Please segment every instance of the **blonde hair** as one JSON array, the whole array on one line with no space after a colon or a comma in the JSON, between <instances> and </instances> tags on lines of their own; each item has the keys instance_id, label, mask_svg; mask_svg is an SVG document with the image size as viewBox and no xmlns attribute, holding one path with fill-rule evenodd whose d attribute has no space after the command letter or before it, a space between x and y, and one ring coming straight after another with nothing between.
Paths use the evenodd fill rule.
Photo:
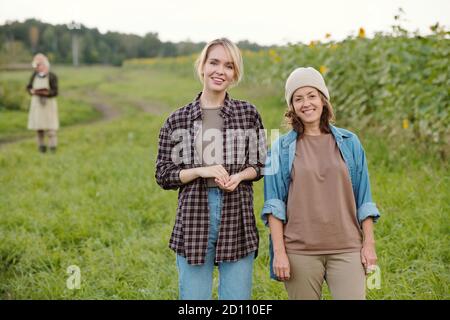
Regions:
<instances>
[{"instance_id":1,"label":"blonde hair","mask_svg":"<svg viewBox=\"0 0 450 320\"><path fill-rule=\"evenodd\" d=\"M32 67L34 68L38 67L37 66L38 61L40 61L48 68L50 68L50 64L48 59L44 54L40 53L37 53L33 58L32 63Z\"/></svg>"},{"instance_id":2,"label":"blonde hair","mask_svg":"<svg viewBox=\"0 0 450 320\"><path fill-rule=\"evenodd\" d=\"M227 52L231 57L234 69L234 74L233 81L232 85L237 85L242 78L243 74L243 61L241 53L239 49L233 42L226 38L219 38L221 39L216 39L208 43L203 49L201 53L197 59L195 63L195 67L196 73L201 82L203 83L203 68L205 64L208 57L209 52L212 47L216 45L222 45Z\"/></svg>"}]
</instances>

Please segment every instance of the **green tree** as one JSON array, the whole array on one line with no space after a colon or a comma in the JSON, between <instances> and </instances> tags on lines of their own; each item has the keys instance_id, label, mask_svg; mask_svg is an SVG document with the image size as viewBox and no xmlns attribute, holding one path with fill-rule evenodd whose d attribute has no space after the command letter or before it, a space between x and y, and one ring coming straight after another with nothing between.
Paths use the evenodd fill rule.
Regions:
<instances>
[{"instance_id":1,"label":"green tree","mask_svg":"<svg viewBox=\"0 0 450 320\"><path fill-rule=\"evenodd\" d=\"M144 36L139 52L139 57L153 57L157 56L160 51L161 47L161 42L158 37L158 33L148 33Z\"/></svg>"}]
</instances>

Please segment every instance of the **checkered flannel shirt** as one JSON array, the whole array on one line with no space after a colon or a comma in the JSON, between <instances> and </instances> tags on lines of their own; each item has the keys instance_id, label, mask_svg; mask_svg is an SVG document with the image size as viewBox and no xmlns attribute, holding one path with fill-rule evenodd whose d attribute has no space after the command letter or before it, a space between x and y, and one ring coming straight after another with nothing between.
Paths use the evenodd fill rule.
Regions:
<instances>
[{"instance_id":1,"label":"checkered flannel shirt","mask_svg":"<svg viewBox=\"0 0 450 320\"><path fill-rule=\"evenodd\" d=\"M182 169L187 169L202 166L193 159L197 157L194 140L201 123L200 93L194 101L175 111L170 115L160 130L158 152L155 177L158 184L164 189L179 189L177 210L174 228L168 246L178 254L186 258L189 264L200 265L204 263L207 249L209 226L209 215L206 179L198 178L186 184L181 183L179 174ZM262 176L261 172L265 162L266 152L266 141L261 118L255 107L248 102L232 99L226 93L225 102L220 114L224 118L223 131L223 142L224 167L230 175L235 174L249 167L253 167L257 173L257 177L253 181L259 180ZM259 240L253 209L253 190L251 181L242 181L233 192L223 192L221 222L216 249L215 262L232 262L244 257L254 251L256 257ZM249 148L249 144L256 140L246 139L245 150L238 150L236 143L233 148L226 148L231 142L232 135L227 135L227 129L253 129L258 133L257 140L258 148ZM179 129L185 132L185 148L180 152L175 150L175 146L181 141L172 134ZM177 153L183 163L175 163L172 158L173 152ZM237 160L241 155L245 157L244 161Z\"/></svg>"}]
</instances>

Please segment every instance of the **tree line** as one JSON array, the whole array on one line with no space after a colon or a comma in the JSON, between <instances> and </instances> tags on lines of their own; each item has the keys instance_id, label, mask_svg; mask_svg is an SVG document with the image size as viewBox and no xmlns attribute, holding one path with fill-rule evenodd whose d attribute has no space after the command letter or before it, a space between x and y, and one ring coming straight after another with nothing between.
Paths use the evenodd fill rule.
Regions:
<instances>
[{"instance_id":1,"label":"tree line","mask_svg":"<svg viewBox=\"0 0 450 320\"><path fill-rule=\"evenodd\" d=\"M80 64L100 64L121 65L124 60L134 58L171 57L188 55L199 52L206 43L189 41L173 42L169 41L165 42L159 39L158 33L150 32L143 36L113 32L102 33L96 28L88 28L83 25L69 24L54 25L34 19L29 19L23 22L13 21L0 26L0 64L5 65L9 64L29 62L33 54L41 52L49 56L52 63L70 64L74 62L74 55ZM248 41L240 41L238 44L241 49L256 51L267 48Z\"/></svg>"}]
</instances>

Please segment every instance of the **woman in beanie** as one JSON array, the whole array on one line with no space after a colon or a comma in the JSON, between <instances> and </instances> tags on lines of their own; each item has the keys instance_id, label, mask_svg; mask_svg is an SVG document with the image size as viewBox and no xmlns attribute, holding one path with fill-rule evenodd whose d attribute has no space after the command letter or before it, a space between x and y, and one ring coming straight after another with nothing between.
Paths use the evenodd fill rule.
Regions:
<instances>
[{"instance_id":1,"label":"woman in beanie","mask_svg":"<svg viewBox=\"0 0 450 320\"><path fill-rule=\"evenodd\" d=\"M358 138L353 132L330 125L334 117L328 90L321 74L312 67L295 69L286 80L285 95L288 109L285 115L293 129L273 143L265 170L264 187L265 202L262 211L263 221L270 226L271 277L283 281L290 299L320 299L324 280L326 281L334 299L365 299L365 273L375 268L376 258L373 224L379 217L379 211L372 201L367 163L364 150Z\"/></svg>"},{"instance_id":2,"label":"woman in beanie","mask_svg":"<svg viewBox=\"0 0 450 320\"><path fill-rule=\"evenodd\" d=\"M55 152L57 145L57 139L56 132L59 127L58 111L56 97L58 94L58 83L56 75L49 71L50 64L46 56L42 54L36 54L33 59L32 65L35 70L33 73L27 86L27 90L31 97L31 101L28 120L28 130L36 130L38 146L40 152L45 153L47 149L44 139L47 134L50 151Z\"/></svg>"},{"instance_id":3,"label":"woman in beanie","mask_svg":"<svg viewBox=\"0 0 450 320\"><path fill-rule=\"evenodd\" d=\"M219 276L219 284L218 293L219 299L251 299L253 261L257 253L259 240L253 210L253 197L252 182L261 179L260 171L265 161L264 154L257 155L258 150L252 149L260 144L261 150L265 150L265 140L258 135L264 130L261 118L255 107L248 102L232 99L227 92L230 86L237 84L241 78L243 70L242 58L239 49L229 40L225 38L212 41L205 46L196 63L197 74L203 85L203 89L192 102L177 110L168 117L160 131L158 152L155 177L158 184L164 189L179 189L176 219L169 245L175 252L179 278L179 299L212 299L213 274L214 266L218 264ZM255 133L256 142L245 139L236 141L237 136L244 131Z\"/></svg>"}]
</instances>

